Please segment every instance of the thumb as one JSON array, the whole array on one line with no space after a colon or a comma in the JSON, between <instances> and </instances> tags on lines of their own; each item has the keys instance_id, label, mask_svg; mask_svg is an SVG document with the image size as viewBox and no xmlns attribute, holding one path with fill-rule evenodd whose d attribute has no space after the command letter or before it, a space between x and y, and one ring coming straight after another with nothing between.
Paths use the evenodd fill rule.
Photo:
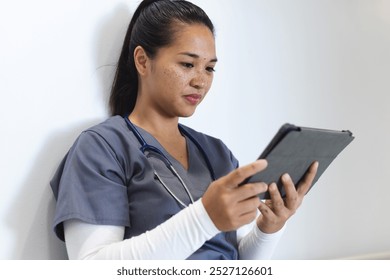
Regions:
<instances>
[{"instance_id":1,"label":"thumb","mask_svg":"<svg viewBox=\"0 0 390 280\"><path fill-rule=\"evenodd\" d=\"M264 170L267 166L267 162L265 159L261 159L254 162L244 166L238 168L228 174L222 179L226 181L225 182L226 186L230 186L231 188L235 188L239 186L244 180L253 175L259 172Z\"/></svg>"}]
</instances>

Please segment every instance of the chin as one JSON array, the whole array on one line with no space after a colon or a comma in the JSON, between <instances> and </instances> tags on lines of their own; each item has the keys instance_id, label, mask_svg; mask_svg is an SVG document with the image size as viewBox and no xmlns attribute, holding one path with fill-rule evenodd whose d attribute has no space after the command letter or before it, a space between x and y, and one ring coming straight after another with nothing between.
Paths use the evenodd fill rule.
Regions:
<instances>
[{"instance_id":1,"label":"chin","mask_svg":"<svg viewBox=\"0 0 390 280\"><path fill-rule=\"evenodd\" d=\"M185 112L181 112L179 115L179 117L183 118L187 118L192 116L193 114L194 116L195 111L196 110L189 112L190 111Z\"/></svg>"},{"instance_id":2,"label":"chin","mask_svg":"<svg viewBox=\"0 0 390 280\"><path fill-rule=\"evenodd\" d=\"M190 114L183 114L178 117L182 118L187 118L191 117L194 113Z\"/></svg>"},{"instance_id":3,"label":"chin","mask_svg":"<svg viewBox=\"0 0 390 280\"><path fill-rule=\"evenodd\" d=\"M196 107L195 106L193 107L183 107L175 112L178 114L176 115L182 118L187 118L192 116L192 114L193 116L196 110Z\"/></svg>"}]
</instances>

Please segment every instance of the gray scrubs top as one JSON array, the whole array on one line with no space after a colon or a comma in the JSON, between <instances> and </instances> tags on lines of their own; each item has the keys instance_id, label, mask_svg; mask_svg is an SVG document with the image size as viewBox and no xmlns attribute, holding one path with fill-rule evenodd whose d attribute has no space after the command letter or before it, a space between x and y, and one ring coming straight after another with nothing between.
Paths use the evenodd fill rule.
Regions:
<instances>
[{"instance_id":1,"label":"gray scrubs top","mask_svg":"<svg viewBox=\"0 0 390 280\"><path fill-rule=\"evenodd\" d=\"M155 177L153 171L155 169L166 185L187 205L191 203L189 198L180 182L166 166L164 162L153 156L148 158L140 151L141 145L122 117L116 116L83 132L75 142L61 163L51 182L51 186L57 201L54 222L54 231L60 239L64 241L63 222L70 219L78 219L85 222L95 224L125 226L125 238L136 236L154 228L182 210L182 206L173 198ZM169 159L189 189L195 201L203 195L212 180L210 171L202 154L194 142L187 138L187 147L189 154L189 166L188 171L166 151L153 136L141 128L137 128L147 143L160 149ZM187 127L183 128L199 143L208 156L215 173L216 178L223 176L238 166L238 162L220 140L197 132ZM207 242L189 258L191 259L238 259L235 231L219 234Z\"/></svg>"}]
</instances>

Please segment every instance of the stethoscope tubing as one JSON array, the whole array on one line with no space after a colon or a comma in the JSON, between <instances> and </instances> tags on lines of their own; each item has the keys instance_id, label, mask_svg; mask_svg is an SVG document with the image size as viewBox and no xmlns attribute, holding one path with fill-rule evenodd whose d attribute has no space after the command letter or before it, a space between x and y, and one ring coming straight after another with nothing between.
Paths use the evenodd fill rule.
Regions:
<instances>
[{"instance_id":1,"label":"stethoscope tubing","mask_svg":"<svg viewBox=\"0 0 390 280\"><path fill-rule=\"evenodd\" d=\"M123 116L130 131L134 134L141 146L140 149L144 155L147 150L151 151L163 157L167 166L173 174L177 177L184 189L190 199L191 203L194 203L194 200L187 186L170 161L161 150L154 146L147 144L147 143L133 123L130 120L128 116ZM180 124L179 127L180 131L186 135L197 147L202 154L205 160L211 175L212 179L215 180L214 173L210 162L204 150L194 137L187 132ZM154 169L154 174L155 178L159 180L159 181L169 194L181 205L185 208L187 205L177 197L163 181L156 171Z\"/></svg>"},{"instance_id":2,"label":"stethoscope tubing","mask_svg":"<svg viewBox=\"0 0 390 280\"><path fill-rule=\"evenodd\" d=\"M171 161L158 149L155 147L148 144L139 132L135 126L130 120L128 115L125 115L124 118L128 127L130 131L132 131L135 136L141 145L141 151L144 153L147 149L151 150L160 154L172 165ZM179 128L182 133L186 136L196 145L197 149L201 152L203 157L205 161L213 181L217 179L215 175L214 170L210 161L207 154L198 141L180 124L179 123Z\"/></svg>"}]
</instances>

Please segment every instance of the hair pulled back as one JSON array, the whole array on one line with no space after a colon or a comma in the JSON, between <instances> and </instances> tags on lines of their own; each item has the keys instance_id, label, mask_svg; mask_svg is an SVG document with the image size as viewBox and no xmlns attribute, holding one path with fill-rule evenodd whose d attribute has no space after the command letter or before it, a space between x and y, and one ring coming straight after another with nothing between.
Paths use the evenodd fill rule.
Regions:
<instances>
[{"instance_id":1,"label":"hair pulled back","mask_svg":"<svg viewBox=\"0 0 390 280\"><path fill-rule=\"evenodd\" d=\"M214 27L211 21L207 15L202 9L190 2L183 0L143 0L134 13L129 25L124 41L121 53L119 59L112 87L109 103L112 115L124 115L132 112L136 103L138 88L138 76L134 60L134 51L137 46L143 47L149 57L153 58L156 54L159 48L167 46L171 44L177 31L177 25L174 23L197 24L202 24L208 27L214 35Z\"/></svg>"}]
</instances>

